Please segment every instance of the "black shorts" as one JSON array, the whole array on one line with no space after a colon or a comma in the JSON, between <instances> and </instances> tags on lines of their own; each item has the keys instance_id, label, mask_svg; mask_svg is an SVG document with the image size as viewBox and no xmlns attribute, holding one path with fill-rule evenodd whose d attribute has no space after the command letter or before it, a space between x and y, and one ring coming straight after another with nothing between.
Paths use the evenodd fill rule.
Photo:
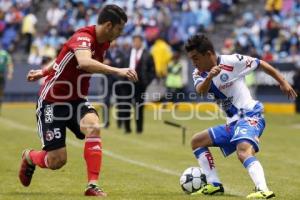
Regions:
<instances>
[{"instance_id":1,"label":"black shorts","mask_svg":"<svg viewBox=\"0 0 300 200\"><path fill-rule=\"evenodd\" d=\"M42 142L43 150L49 151L58 149L66 146L66 128L69 128L75 135L79 139L84 139L85 135L80 131L80 120L88 113L95 113L97 116L97 112L93 106L86 100L82 99L77 101L58 103L52 103L45 101L38 102L36 111L39 136Z\"/></svg>"}]
</instances>

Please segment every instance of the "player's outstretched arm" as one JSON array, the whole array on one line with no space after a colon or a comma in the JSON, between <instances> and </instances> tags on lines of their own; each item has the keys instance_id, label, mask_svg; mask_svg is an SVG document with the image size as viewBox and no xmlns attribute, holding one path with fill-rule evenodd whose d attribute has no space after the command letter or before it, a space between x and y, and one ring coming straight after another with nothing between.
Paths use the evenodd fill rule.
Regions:
<instances>
[{"instance_id":1,"label":"player's outstretched arm","mask_svg":"<svg viewBox=\"0 0 300 200\"><path fill-rule=\"evenodd\" d=\"M79 69L86 71L90 73L97 73L110 74L114 74L118 76L125 77L132 81L138 81L138 78L136 73L135 70L134 70L127 68L116 68L102 63L92 58L92 55L90 50L75 50L75 55L79 65Z\"/></svg>"},{"instance_id":2,"label":"player's outstretched arm","mask_svg":"<svg viewBox=\"0 0 300 200\"><path fill-rule=\"evenodd\" d=\"M214 66L210 71L208 74L208 75L205 80L201 83L197 85L196 90L196 92L202 95L204 95L208 93L213 77L217 76L221 71L221 70L220 66Z\"/></svg>"},{"instance_id":3,"label":"player's outstretched arm","mask_svg":"<svg viewBox=\"0 0 300 200\"><path fill-rule=\"evenodd\" d=\"M53 69L55 64L55 60L51 61L47 66L43 67L43 69L34 70L30 70L27 75L27 80L31 82L39 80L41 78L46 76L50 74L50 73Z\"/></svg>"},{"instance_id":4,"label":"player's outstretched arm","mask_svg":"<svg viewBox=\"0 0 300 200\"><path fill-rule=\"evenodd\" d=\"M288 97L290 99L294 100L297 96L297 94L292 87L276 69L266 62L262 60L260 60L260 66L264 71L265 72L271 76L279 83L280 87L280 88Z\"/></svg>"}]
</instances>

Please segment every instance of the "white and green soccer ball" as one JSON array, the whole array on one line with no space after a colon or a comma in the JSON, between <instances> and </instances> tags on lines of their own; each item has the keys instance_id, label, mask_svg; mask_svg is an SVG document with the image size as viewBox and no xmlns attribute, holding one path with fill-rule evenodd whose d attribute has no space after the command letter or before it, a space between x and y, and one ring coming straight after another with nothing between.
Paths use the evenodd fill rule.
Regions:
<instances>
[{"instance_id":1,"label":"white and green soccer ball","mask_svg":"<svg viewBox=\"0 0 300 200\"><path fill-rule=\"evenodd\" d=\"M180 178L180 184L182 189L186 194L190 194L195 192L201 189L206 183L206 177L201 168L199 167L189 167L183 172Z\"/></svg>"}]
</instances>

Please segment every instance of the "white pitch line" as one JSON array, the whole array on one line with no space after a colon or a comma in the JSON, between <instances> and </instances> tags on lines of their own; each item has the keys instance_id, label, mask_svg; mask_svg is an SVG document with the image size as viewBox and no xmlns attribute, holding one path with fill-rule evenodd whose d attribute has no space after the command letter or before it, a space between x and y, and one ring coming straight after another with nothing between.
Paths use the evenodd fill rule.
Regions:
<instances>
[{"instance_id":1,"label":"white pitch line","mask_svg":"<svg viewBox=\"0 0 300 200\"><path fill-rule=\"evenodd\" d=\"M103 152L105 155L118 160L132 164L142 167L150 169L158 172L167 174L169 175L180 176L180 173L164 168L160 167L156 165L152 165L148 164L135 160L128 158L122 155L120 155L108 150L103 150ZM37 129L19 123L2 117L0 117L0 121L5 123L7 125L16 129L33 132L37 131ZM82 148L83 148L83 144L73 139L69 138L67 139L67 143L73 146L73 147Z\"/></svg>"},{"instance_id":2,"label":"white pitch line","mask_svg":"<svg viewBox=\"0 0 300 200\"><path fill-rule=\"evenodd\" d=\"M118 160L131 164L135 165L155 171L166 174L179 177L180 173L155 165L151 165L146 163L135 160L129 158L112 152L108 150L102 150L105 155L115 159ZM37 129L20 123L6 118L0 117L0 122L4 122L5 124L10 126L16 129L33 132L37 131ZM73 146L73 147L82 148L83 146L82 144L75 140L68 138L67 143ZM225 186L226 193L229 194L237 196L244 197L244 194L240 193L241 192L234 191L226 187Z\"/></svg>"},{"instance_id":3,"label":"white pitch line","mask_svg":"<svg viewBox=\"0 0 300 200\"><path fill-rule=\"evenodd\" d=\"M131 159L126 157L112 152L108 150L103 150L103 152L105 155L118 160L129 163L135 165L153 170L158 172L163 173L170 175L180 176L180 173L164 168L154 165L147 164L136 160ZM83 146L81 143L72 139L68 139L68 144L69 144L75 147L82 148Z\"/></svg>"}]
</instances>

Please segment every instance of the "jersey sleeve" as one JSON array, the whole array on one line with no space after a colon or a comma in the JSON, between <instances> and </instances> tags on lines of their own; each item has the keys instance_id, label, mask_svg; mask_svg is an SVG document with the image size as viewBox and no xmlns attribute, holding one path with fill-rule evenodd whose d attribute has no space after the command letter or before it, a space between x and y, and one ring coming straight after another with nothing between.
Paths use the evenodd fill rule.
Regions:
<instances>
[{"instance_id":1,"label":"jersey sleeve","mask_svg":"<svg viewBox=\"0 0 300 200\"><path fill-rule=\"evenodd\" d=\"M234 54L232 58L234 67L234 71L240 76L244 76L250 73L256 69L260 64L260 60L259 59L248 56L238 54Z\"/></svg>"},{"instance_id":2,"label":"jersey sleeve","mask_svg":"<svg viewBox=\"0 0 300 200\"><path fill-rule=\"evenodd\" d=\"M91 50L91 47L94 39L93 38L90 34L86 33L75 33L71 38L68 43L69 43L69 47L73 52L77 50Z\"/></svg>"},{"instance_id":3,"label":"jersey sleeve","mask_svg":"<svg viewBox=\"0 0 300 200\"><path fill-rule=\"evenodd\" d=\"M201 74L196 68L193 72L192 76L193 76L194 87L196 88L198 84L199 84L205 80L205 77L201 76Z\"/></svg>"}]
</instances>

